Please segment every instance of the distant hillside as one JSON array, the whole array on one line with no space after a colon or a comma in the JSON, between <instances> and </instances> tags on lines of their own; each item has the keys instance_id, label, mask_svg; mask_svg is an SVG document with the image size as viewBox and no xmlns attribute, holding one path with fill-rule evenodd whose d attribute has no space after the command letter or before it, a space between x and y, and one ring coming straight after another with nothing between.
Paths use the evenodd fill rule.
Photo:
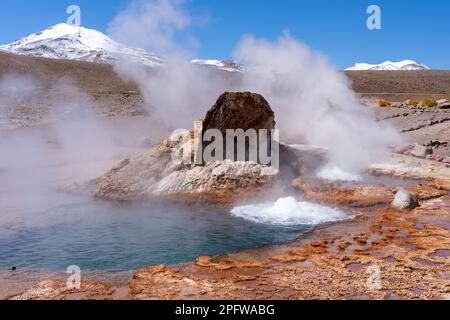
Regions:
<instances>
[{"instance_id":1,"label":"distant hillside","mask_svg":"<svg viewBox=\"0 0 450 320\"><path fill-rule=\"evenodd\" d=\"M71 77L80 88L90 92L117 93L125 91L138 91L138 87L134 83L122 80L115 73L111 65L69 60L59 60L21 56L0 52L0 75L15 73L32 75L44 83L51 83L65 76ZM411 97L418 96L443 97L450 98L450 71L352 71L346 73L353 83L353 87L355 91L365 96L400 96Z\"/></svg>"}]
</instances>

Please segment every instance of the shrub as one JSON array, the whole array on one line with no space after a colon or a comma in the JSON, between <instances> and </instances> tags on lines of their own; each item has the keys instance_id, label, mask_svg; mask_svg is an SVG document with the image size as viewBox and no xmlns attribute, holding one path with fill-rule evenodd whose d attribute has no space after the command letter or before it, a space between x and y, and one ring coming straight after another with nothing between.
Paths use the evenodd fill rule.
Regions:
<instances>
[{"instance_id":1,"label":"shrub","mask_svg":"<svg viewBox=\"0 0 450 320\"><path fill-rule=\"evenodd\" d=\"M423 107L435 107L437 106L437 102L435 100L429 99L423 99L421 100L420 100L419 104Z\"/></svg>"},{"instance_id":2,"label":"shrub","mask_svg":"<svg viewBox=\"0 0 450 320\"><path fill-rule=\"evenodd\" d=\"M418 105L419 104L418 101L417 101L413 99L407 99L405 102L405 104L409 105L407 106L412 106L414 107Z\"/></svg>"},{"instance_id":3,"label":"shrub","mask_svg":"<svg viewBox=\"0 0 450 320\"><path fill-rule=\"evenodd\" d=\"M388 107L392 104L391 103L383 99L380 99L378 103L379 107Z\"/></svg>"}]
</instances>

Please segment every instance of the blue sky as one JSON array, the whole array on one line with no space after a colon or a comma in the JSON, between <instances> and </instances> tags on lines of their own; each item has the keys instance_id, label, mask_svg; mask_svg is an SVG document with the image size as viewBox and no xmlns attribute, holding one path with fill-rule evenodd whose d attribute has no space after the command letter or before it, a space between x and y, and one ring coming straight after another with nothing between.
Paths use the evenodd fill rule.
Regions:
<instances>
[{"instance_id":1,"label":"blue sky","mask_svg":"<svg viewBox=\"0 0 450 320\"><path fill-rule=\"evenodd\" d=\"M188 0L184 7L195 17L200 17L188 30L201 43L196 52L199 58L229 58L242 35L248 33L271 40L275 39L285 30L289 30L292 35L314 49L327 55L337 67L344 68L356 62L378 63L387 60L413 59L426 64L435 69L450 69L450 18L450 1L446 0L312 0ZM66 7L71 4L78 4L82 10L82 25L92 28L105 32L109 23L116 14L127 7L129 0L21 0L8 1L3 0L0 4L0 44L9 43L21 37L66 20ZM382 13L382 30L369 30L366 26L367 15L366 10L371 3L380 6Z\"/></svg>"}]
</instances>

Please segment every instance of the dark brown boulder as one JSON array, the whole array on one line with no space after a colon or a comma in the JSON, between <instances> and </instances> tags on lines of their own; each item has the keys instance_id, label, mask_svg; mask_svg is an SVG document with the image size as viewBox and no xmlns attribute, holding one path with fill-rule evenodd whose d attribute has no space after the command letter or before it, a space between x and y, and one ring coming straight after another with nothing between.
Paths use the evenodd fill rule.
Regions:
<instances>
[{"instance_id":1,"label":"dark brown boulder","mask_svg":"<svg viewBox=\"0 0 450 320\"><path fill-rule=\"evenodd\" d=\"M224 92L218 99L214 106L207 112L203 125L203 130L218 129L225 135L227 129L242 129L246 131L249 129L265 129L272 130L275 126L274 113L269 104L264 97L258 94L249 92Z\"/></svg>"}]
</instances>

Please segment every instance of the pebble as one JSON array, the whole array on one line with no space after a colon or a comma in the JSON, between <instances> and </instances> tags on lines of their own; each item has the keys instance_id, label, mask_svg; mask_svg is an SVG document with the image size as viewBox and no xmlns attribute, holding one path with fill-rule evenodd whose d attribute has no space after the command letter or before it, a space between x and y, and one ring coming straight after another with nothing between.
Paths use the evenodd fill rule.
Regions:
<instances>
[{"instance_id":1,"label":"pebble","mask_svg":"<svg viewBox=\"0 0 450 320\"><path fill-rule=\"evenodd\" d=\"M401 189L396 193L393 203L392 201L392 206L401 210L410 210L415 209L418 205L417 197L405 189Z\"/></svg>"}]
</instances>

